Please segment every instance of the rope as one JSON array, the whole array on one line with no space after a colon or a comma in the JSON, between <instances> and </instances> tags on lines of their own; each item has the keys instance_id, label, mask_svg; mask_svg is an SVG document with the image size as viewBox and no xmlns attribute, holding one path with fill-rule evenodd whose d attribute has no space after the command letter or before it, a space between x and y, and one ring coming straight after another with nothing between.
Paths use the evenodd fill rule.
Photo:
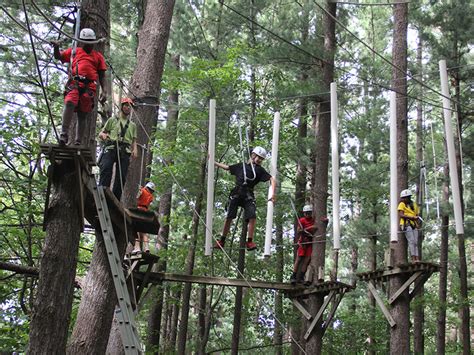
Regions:
<instances>
[{"instance_id":1,"label":"rope","mask_svg":"<svg viewBox=\"0 0 474 355\"><path fill-rule=\"evenodd\" d=\"M420 85L420 86L425 88L435 93L440 96L449 100L455 104L459 104L458 102L450 97L445 96L441 92L437 90L432 88L412 75L402 69L386 58L381 54L375 50L368 44L351 31L334 16L325 8L321 5L315 0L313 0L313 3L329 16L333 21L341 27L363 45L370 51L389 65L401 73Z\"/></svg>"},{"instance_id":2,"label":"rope","mask_svg":"<svg viewBox=\"0 0 474 355\"><path fill-rule=\"evenodd\" d=\"M31 45L35 61L36 68L38 73L39 81L40 79L40 84L43 94L47 108L49 117L57 140L59 140L59 136L55 125L51 109L46 91L43 80L36 51L34 44L27 11L26 9L25 0L22 0L22 4L25 16L25 20L27 24L27 28L29 35Z\"/></svg>"}]
</instances>

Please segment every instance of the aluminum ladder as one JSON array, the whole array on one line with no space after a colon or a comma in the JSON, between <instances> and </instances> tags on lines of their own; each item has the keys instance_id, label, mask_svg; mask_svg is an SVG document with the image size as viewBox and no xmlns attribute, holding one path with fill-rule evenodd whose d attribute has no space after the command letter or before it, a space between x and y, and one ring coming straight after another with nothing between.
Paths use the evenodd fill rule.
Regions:
<instances>
[{"instance_id":1,"label":"aluminum ladder","mask_svg":"<svg viewBox=\"0 0 474 355\"><path fill-rule=\"evenodd\" d=\"M116 292L118 303L118 308L114 314L118 322L125 354L142 354L142 349L135 321L135 317L130 298L122 265L122 261L120 258L107 203L104 191L104 187L97 185L95 178L91 176L89 182L96 206L104 242Z\"/></svg>"}]
</instances>

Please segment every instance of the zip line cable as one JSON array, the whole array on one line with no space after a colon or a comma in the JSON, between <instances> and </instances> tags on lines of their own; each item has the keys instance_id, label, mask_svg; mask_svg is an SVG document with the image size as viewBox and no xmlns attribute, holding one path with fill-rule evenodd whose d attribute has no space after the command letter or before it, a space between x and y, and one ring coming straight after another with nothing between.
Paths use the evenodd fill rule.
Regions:
<instances>
[{"instance_id":1,"label":"zip line cable","mask_svg":"<svg viewBox=\"0 0 474 355\"><path fill-rule=\"evenodd\" d=\"M59 136L54 121L51 109L46 91L43 80L40 68L36 51L34 44L33 37L31 31L29 20L25 4L25 0L22 0L22 3L25 16L25 20L26 22L33 53L36 67L40 81L40 83L43 94L47 108L49 117L57 140L59 140Z\"/></svg>"},{"instance_id":2,"label":"zip line cable","mask_svg":"<svg viewBox=\"0 0 474 355\"><path fill-rule=\"evenodd\" d=\"M329 16L333 19L333 21L341 27L367 48L374 54L392 67L396 70L405 75L421 86L435 93L443 98L449 99L453 104L459 104L458 102L450 97L447 97L438 90L434 89L418 79L414 76L405 71L386 58L381 54L374 49L368 44L351 31L334 16L325 8L316 1L318 0L313 0L313 3L317 6Z\"/></svg>"},{"instance_id":3,"label":"zip line cable","mask_svg":"<svg viewBox=\"0 0 474 355\"><path fill-rule=\"evenodd\" d=\"M213 238L216 243L218 240L214 235L212 230L212 226L209 227L201 216L197 211L188 195L185 189L183 188L170 168L168 162L160 156L159 157L163 164L164 164L177 187L179 188L183 196L191 207L193 211L196 215L198 219L205 228L210 231ZM251 285L248 280L243 273L239 270L237 266L232 260L227 252L222 248L221 250L230 263L237 272L240 277L246 282L248 288L253 290L257 298L268 308L269 313L273 315L276 321L286 330L287 330L284 324L278 318L274 313L272 309L267 304L263 298L259 296L259 294ZM132 116L134 113L136 118L143 130L149 141L151 143L151 138L140 119L135 113L132 106ZM307 354L304 348L300 345L298 341L292 337L289 331L288 333L292 339L303 352L303 353Z\"/></svg>"}]
</instances>

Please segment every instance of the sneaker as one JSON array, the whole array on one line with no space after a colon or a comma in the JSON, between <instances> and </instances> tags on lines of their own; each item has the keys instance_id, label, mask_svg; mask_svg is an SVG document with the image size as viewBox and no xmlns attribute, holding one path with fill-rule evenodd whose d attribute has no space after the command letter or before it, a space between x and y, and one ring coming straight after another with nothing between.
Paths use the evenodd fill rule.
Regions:
<instances>
[{"instance_id":1,"label":"sneaker","mask_svg":"<svg viewBox=\"0 0 474 355\"><path fill-rule=\"evenodd\" d=\"M300 272L298 275L297 279L297 283L299 284L303 284L304 282L304 280L305 272Z\"/></svg>"},{"instance_id":2,"label":"sneaker","mask_svg":"<svg viewBox=\"0 0 474 355\"><path fill-rule=\"evenodd\" d=\"M141 253L141 249L139 248L134 248L131 254L134 255Z\"/></svg>"},{"instance_id":3,"label":"sneaker","mask_svg":"<svg viewBox=\"0 0 474 355\"><path fill-rule=\"evenodd\" d=\"M297 280L296 275L296 274L297 273L293 272L290 278L290 282L292 286L293 284L293 286L296 285Z\"/></svg>"},{"instance_id":4,"label":"sneaker","mask_svg":"<svg viewBox=\"0 0 474 355\"><path fill-rule=\"evenodd\" d=\"M76 139L74 143L75 146L80 146L82 144L81 140Z\"/></svg>"},{"instance_id":5,"label":"sneaker","mask_svg":"<svg viewBox=\"0 0 474 355\"><path fill-rule=\"evenodd\" d=\"M247 241L246 243L246 247L247 251L251 251L256 249L257 247L255 243L251 241Z\"/></svg>"},{"instance_id":6,"label":"sneaker","mask_svg":"<svg viewBox=\"0 0 474 355\"><path fill-rule=\"evenodd\" d=\"M226 242L222 240L218 240L215 244L213 248L216 249L218 249L219 250L224 248L225 243Z\"/></svg>"}]
</instances>

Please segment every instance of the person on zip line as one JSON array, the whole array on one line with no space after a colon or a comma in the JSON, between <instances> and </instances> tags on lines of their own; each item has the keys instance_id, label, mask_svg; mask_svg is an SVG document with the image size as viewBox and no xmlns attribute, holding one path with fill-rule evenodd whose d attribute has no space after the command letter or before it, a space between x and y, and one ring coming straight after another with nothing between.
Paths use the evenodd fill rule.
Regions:
<instances>
[{"instance_id":1,"label":"person on zip line","mask_svg":"<svg viewBox=\"0 0 474 355\"><path fill-rule=\"evenodd\" d=\"M62 118L62 128L58 144L63 145L67 144L69 139L68 134L69 128L72 122L74 112L77 112L78 121L76 127L74 145L81 145L85 127L85 121L87 114L93 110L96 97L97 80L100 84L101 90L99 101L104 104L107 97L106 80L105 73L107 69L104 57L100 52L94 50L94 43L84 43L77 47L74 54L73 48L69 48L61 52L58 41L51 41L54 51L54 58L64 63L70 63L70 70L64 93L64 106ZM96 34L91 28L83 28L80 32L79 39L86 42L96 40Z\"/></svg>"},{"instance_id":2,"label":"person on zip line","mask_svg":"<svg viewBox=\"0 0 474 355\"><path fill-rule=\"evenodd\" d=\"M276 181L261 165L267 154L266 150L261 147L255 147L252 151L248 164L240 163L232 165L228 165L217 162L214 163L218 167L228 171L235 176L236 185L231 192L228 203L228 210L221 237L214 246L215 250L224 248L226 238L230 230L233 219L236 219L238 207L244 208L244 217L248 224L248 236L246 244L247 251L256 250L256 245L253 241L255 231L256 219L256 209L255 198L253 190L255 186L260 182L270 181L272 189L271 200L276 202Z\"/></svg>"},{"instance_id":3,"label":"person on zip line","mask_svg":"<svg viewBox=\"0 0 474 355\"><path fill-rule=\"evenodd\" d=\"M132 110L133 100L129 98L123 98L121 101L120 113L119 117L110 117L97 137L104 142L103 150L98 162L100 173L99 186L110 187L114 163L116 166L116 172L112 191L120 202L123 187L125 184L129 166L130 158L134 159L138 156L137 145L137 125L129 119Z\"/></svg>"}]
</instances>

